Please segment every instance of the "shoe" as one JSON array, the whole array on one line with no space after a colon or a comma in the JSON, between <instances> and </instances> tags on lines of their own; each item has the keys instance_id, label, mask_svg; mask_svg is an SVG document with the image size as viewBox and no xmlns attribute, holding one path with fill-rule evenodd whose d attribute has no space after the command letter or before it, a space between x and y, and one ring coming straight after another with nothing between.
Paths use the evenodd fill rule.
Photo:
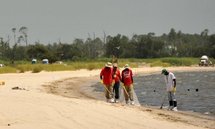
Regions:
<instances>
[{"instance_id":1,"label":"shoe","mask_svg":"<svg viewBox=\"0 0 215 129\"><path fill-rule=\"evenodd\" d=\"M134 105L135 104L134 101L131 101L131 105Z\"/></svg>"},{"instance_id":2,"label":"shoe","mask_svg":"<svg viewBox=\"0 0 215 129\"><path fill-rule=\"evenodd\" d=\"M178 111L177 108L178 107L175 107L171 110L174 111Z\"/></svg>"},{"instance_id":3,"label":"shoe","mask_svg":"<svg viewBox=\"0 0 215 129\"><path fill-rule=\"evenodd\" d=\"M116 101L113 99L114 98L110 99L110 103L114 103Z\"/></svg>"},{"instance_id":4,"label":"shoe","mask_svg":"<svg viewBox=\"0 0 215 129\"><path fill-rule=\"evenodd\" d=\"M129 104L129 101L124 102L127 104Z\"/></svg>"},{"instance_id":5,"label":"shoe","mask_svg":"<svg viewBox=\"0 0 215 129\"><path fill-rule=\"evenodd\" d=\"M172 110L173 108L173 106L170 106L166 109L168 110Z\"/></svg>"},{"instance_id":6,"label":"shoe","mask_svg":"<svg viewBox=\"0 0 215 129\"><path fill-rule=\"evenodd\" d=\"M110 101L110 99L106 99L106 102L109 103Z\"/></svg>"},{"instance_id":7,"label":"shoe","mask_svg":"<svg viewBox=\"0 0 215 129\"><path fill-rule=\"evenodd\" d=\"M119 100L117 99L115 99L115 103L119 103Z\"/></svg>"}]
</instances>

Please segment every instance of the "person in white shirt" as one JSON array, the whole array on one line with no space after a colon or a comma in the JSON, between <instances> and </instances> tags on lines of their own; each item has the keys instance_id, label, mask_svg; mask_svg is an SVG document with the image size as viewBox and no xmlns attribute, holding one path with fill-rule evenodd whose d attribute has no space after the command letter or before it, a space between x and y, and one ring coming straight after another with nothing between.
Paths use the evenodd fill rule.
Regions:
<instances>
[{"instance_id":1,"label":"person in white shirt","mask_svg":"<svg viewBox=\"0 0 215 129\"><path fill-rule=\"evenodd\" d=\"M163 69L161 73L162 74L166 75L165 76L166 88L168 95L169 104L169 108L168 109L170 110L177 111L177 101L175 96L176 88L176 79L175 75L171 72L170 72L165 69Z\"/></svg>"}]
</instances>

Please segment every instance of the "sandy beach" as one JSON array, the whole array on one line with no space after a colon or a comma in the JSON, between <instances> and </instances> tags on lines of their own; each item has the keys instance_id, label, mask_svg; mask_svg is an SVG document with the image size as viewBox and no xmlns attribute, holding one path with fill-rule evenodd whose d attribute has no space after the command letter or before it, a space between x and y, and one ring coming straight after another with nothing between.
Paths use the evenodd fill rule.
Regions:
<instances>
[{"instance_id":1,"label":"sandy beach","mask_svg":"<svg viewBox=\"0 0 215 129\"><path fill-rule=\"evenodd\" d=\"M197 114L191 114L184 112L174 112L163 110L147 107L133 106L129 106L121 104L111 104L97 99L90 95L91 91L88 87L93 84L98 82L100 70L94 70L90 71L86 70L80 70L76 71L48 72L33 73L29 72L23 73L0 74L0 80L5 81L5 85L0 85L0 100L1 104L0 109L0 129L8 129L6 128L15 129L158 129L162 128L169 129L215 129L215 117L208 117ZM149 74L160 73L162 67L143 67L133 69L135 76L144 74L145 75ZM215 67L172 67L167 69L171 71L215 71ZM60 82L65 82L64 85L58 85Z\"/></svg>"}]
</instances>

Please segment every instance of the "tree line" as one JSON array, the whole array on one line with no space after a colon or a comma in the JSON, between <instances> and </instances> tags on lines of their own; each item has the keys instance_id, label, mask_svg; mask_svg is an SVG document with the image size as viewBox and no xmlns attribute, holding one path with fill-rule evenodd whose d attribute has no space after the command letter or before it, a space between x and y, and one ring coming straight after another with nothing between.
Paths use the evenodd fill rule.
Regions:
<instances>
[{"instance_id":1,"label":"tree line","mask_svg":"<svg viewBox=\"0 0 215 129\"><path fill-rule=\"evenodd\" d=\"M98 37L90 38L85 39L87 40L80 39L76 39L71 43L61 43L61 42L49 44L45 44L38 42L29 45L27 39L28 35L27 33L28 27L22 27L19 29L20 35L17 39L16 34L16 29L12 28L14 35L14 45L12 46L8 45L10 44L9 40L5 40L2 38L0 38L0 60L9 60L13 62L17 60L30 60L34 58L40 60L46 58L53 62L60 60L76 60L93 59L101 57L110 57L114 56L120 58L148 58L171 57L199 57L203 55L207 55L210 57L215 58L215 34L208 35L209 30L207 29L203 30L200 34L187 34L180 31L176 32L174 28L170 29L169 33L158 36L151 32L147 34L139 35L135 34L130 38L127 36L119 34L115 36L106 36L102 39Z\"/></svg>"}]
</instances>

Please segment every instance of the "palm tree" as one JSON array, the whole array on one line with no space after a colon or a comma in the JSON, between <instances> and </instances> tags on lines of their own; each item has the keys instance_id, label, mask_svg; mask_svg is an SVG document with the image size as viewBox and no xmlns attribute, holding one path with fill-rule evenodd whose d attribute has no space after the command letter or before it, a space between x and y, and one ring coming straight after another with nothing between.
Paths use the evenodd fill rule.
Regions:
<instances>
[{"instance_id":1,"label":"palm tree","mask_svg":"<svg viewBox=\"0 0 215 129\"><path fill-rule=\"evenodd\" d=\"M22 40L23 42L24 38L21 34L18 38L17 44L18 42L20 44Z\"/></svg>"},{"instance_id":2,"label":"palm tree","mask_svg":"<svg viewBox=\"0 0 215 129\"><path fill-rule=\"evenodd\" d=\"M209 30L208 29L204 29L201 33L201 36L203 36L207 37L208 35Z\"/></svg>"},{"instance_id":3,"label":"palm tree","mask_svg":"<svg viewBox=\"0 0 215 129\"><path fill-rule=\"evenodd\" d=\"M20 33L23 34L25 43L26 43L26 47L28 45L27 36L27 34L28 28L24 26L22 26L19 30Z\"/></svg>"},{"instance_id":4,"label":"palm tree","mask_svg":"<svg viewBox=\"0 0 215 129\"><path fill-rule=\"evenodd\" d=\"M3 38L1 36L0 38L0 42L3 42Z\"/></svg>"},{"instance_id":5,"label":"palm tree","mask_svg":"<svg viewBox=\"0 0 215 129\"><path fill-rule=\"evenodd\" d=\"M14 33L14 44L16 44L16 28L12 28L12 32Z\"/></svg>"}]
</instances>

